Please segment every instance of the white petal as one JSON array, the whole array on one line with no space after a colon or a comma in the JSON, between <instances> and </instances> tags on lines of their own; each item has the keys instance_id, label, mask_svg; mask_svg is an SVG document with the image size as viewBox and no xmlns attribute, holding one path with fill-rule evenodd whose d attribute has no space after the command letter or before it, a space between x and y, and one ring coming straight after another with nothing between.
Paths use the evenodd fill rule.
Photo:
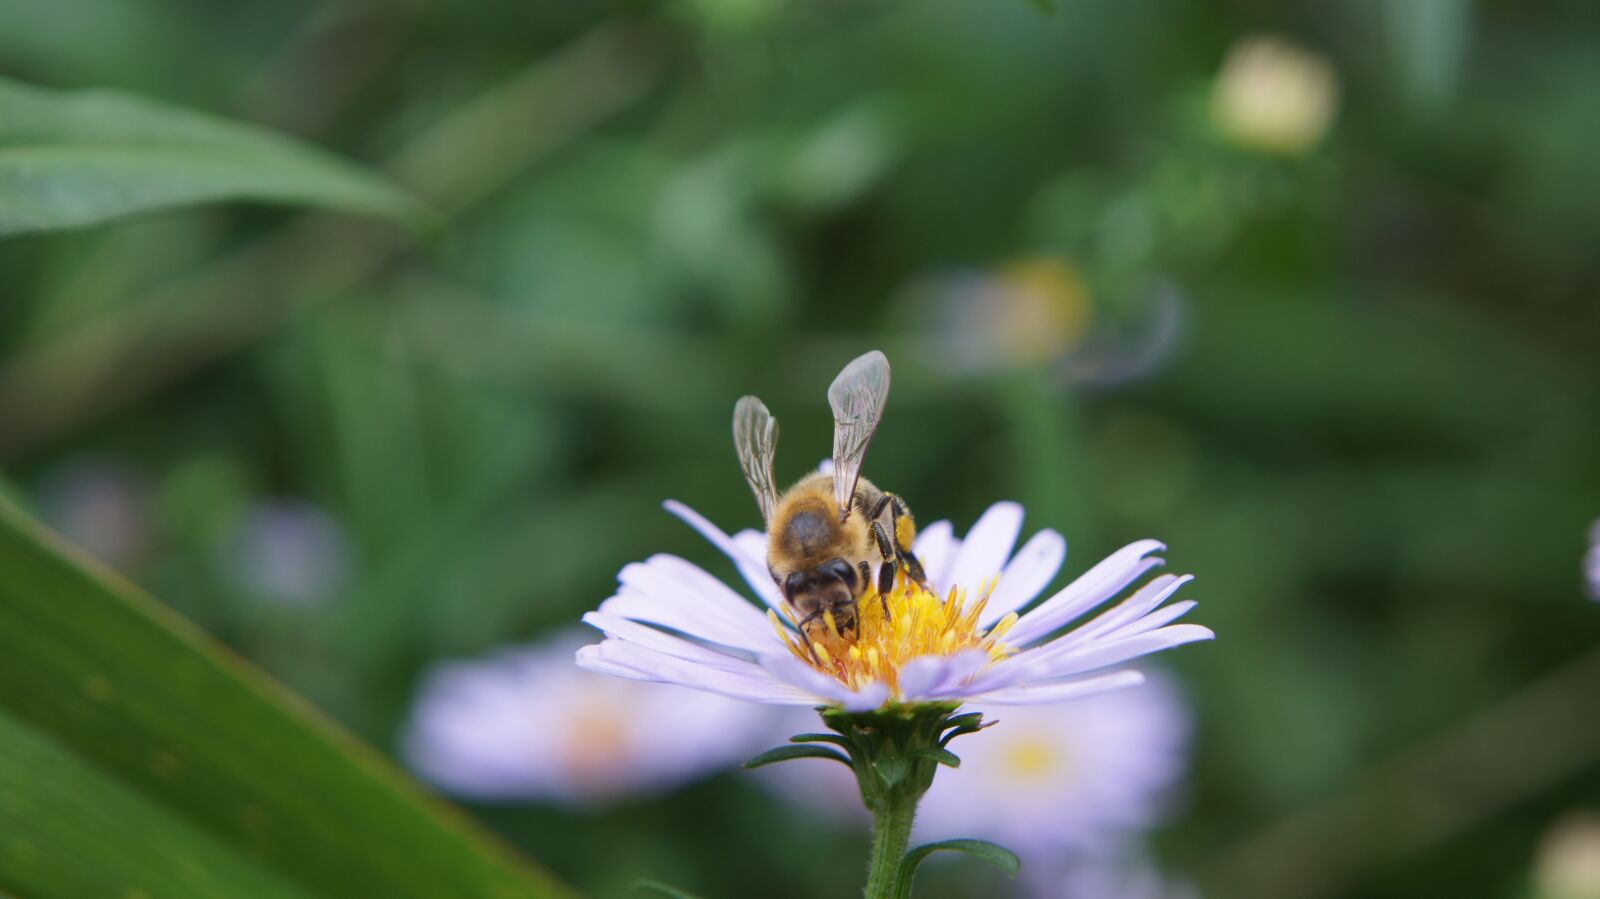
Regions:
<instances>
[{"instance_id":1,"label":"white petal","mask_svg":"<svg viewBox=\"0 0 1600 899\"><path fill-rule=\"evenodd\" d=\"M779 606L781 597L766 567L766 553L753 554L746 548L742 548L730 537L698 513L676 500L669 500L664 503L665 509L688 524L714 544L733 561L743 577L762 601L775 608Z\"/></svg>"},{"instance_id":2,"label":"white petal","mask_svg":"<svg viewBox=\"0 0 1600 899\"><path fill-rule=\"evenodd\" d=\"M1037 685L1020 685L971 696L968 701L996 705L1025 705L1062 702L1100 693L1137 686L1144 682L1144 677L1139 671L1127 670L1071 681Z\"/></svg>"},{"instance_id":3,"label":"white petal","mask_svg":"<svg viewBox=\"0 0 1600 899\"><path fill-rule=\"evenodd\" d=\"M748 701L773 704L804 705L815 703L815 699L777 680L759 666L748 663L746 672L726 670L675 658L639 645L613 639L579 650L577 658L580 667L607 674L681 685Z\"/></svg>"},{"instance_id":4,"label":"white petal","mask_svg":"<svg viewBox=\"0 0 1600 899\"><path fill-rule=\"evenodd\" d=\"M613 660L611 651L608 646L615 645L619 642L607 639L598 644L582 646L574 655L577 667L596 673L633 680L657 683L668 683L660 677L647 673L641 669L622 664Z\"/></svg>"},{"instance_id":5,"label":"white petal","mask_svg":"<svg viewBox=\"0 0 1600 899\"><path fill-rule=\"evenodd\" d=\"M1087 644L1140 619L1157 607L1185 584L1194 579L1192 575L1179 576L1164 574L1154 578L1121 603L1084 624L1072 630L1046 646L1051 652Z\"/></svg>"},{"instance_id":6,"label":"white petal","mask_svg":"<svg viewBox=\"0 0 1600 899\"><path fill-rule=\"evenodd\" d=\"M1127 546L1103 560L1070 584L1025 614L1007 635L1006 640L1014 645L1024 645L1046 636L1091 609L1111 599L1150 570L1164 563L1161 558L1145 558L1151 553L1165 548L1159 541L1145 540Z\"/></svg>"},{"instance_id":7,"label":"white petal","mask_svg":"<svg viewBox=\"0 0 1600 899\"><path fill-rule=\"evenodd\" d=\"M777 679L798 689L810 692L825 702L839 702L849 711L863 711L878 708L889 698L888 686L882 683L870 684L859 692L853 691L837 680L820 672L798 659L789 651L771 653L761 658L760 664Z\"/></svg>"},{"instance_id":8,"label":"white petal","mask_svg":"<svg viewBox=\"0 0 1600 899\"><path fill-rule=\"evenodd\" d=\"M980 625L987 628L1010 612L1019 610L1038 595L1057 575L1066 556L1066 540L1054 530L1045 530L1034 535L1006 565L1005 570L985 609Z\"/></svg>"},{"instance_id":9,"label":"white petal","mask_svg":"<svg viewBox=\"0 0 1600 899\"><path fill-rule=\"evenodd\" d=\"M959 586L974 592L987 580L998 574L1009 556L1021 529L1024 509L1015 502L1000 502L994 504L983 514L963 540L954 560L948 576L949 586Z\"/></svg>"},{"instance_id":10,"label":"white petal","mask_svg":"<svg viewBox=\"0 0 1600 899\"><path fill-rule=\"evenodd\" d=\"M1184 600L1156 610L1106 635L1109 638L1121 638L1151 631L1164 626L1180 618L1199 604L1192 600Z\"/></svg>"},{"instance_id":11,"label":"white petal","mask_svg":"<svg viewBox=\"0 0 1600 899\"><path fill-rule=\"evenodd\" d=\"M695 566L674 556L658 555L643 563L633 563L624 567L618 577L622 585L618 595L602 604L601 609L635 619L654 622L705 639L758 652L771 650L772 633L770 623L756 607L719 580Z\"/></svg>"},{"instance_id":12,"label":"white petal","mask_svg":"<svg viewBox=\"0 0 1600 899\"><path fill-rule=\"evenodd\" d=\"M1026 677L1012 682L1049 680L1086 673L1187 643L1214 638L1214 633L1203 626L1191 624L1169 625L1154 631L1114 640L1097 641L1065 652L1052 651L1053 646L1012 657L1005 662L1017 665L1019 671L1026 671Z\"/></svg>"},{"instance_id":13,"label":"white petal","mask_svg":"<svg viewBox=\"0 0 1600 899\"><path fill-rule=\"evenodd\" d=\"M756 587L763 601L769 605L776 607L782 600L781 594L766 567L769 550L769 541L765 532L745 528L731 537L735 547L751 563L759 562L764 578Z\"/></svg>"},{"instance_id":14,"label":"white petal","mask_svg":"<svg viewBox=\"0 0 1600 899\"><path fill-rule=\"evenodd\" d=\"M899 684L903 700L910 702L950 698L960 685L985 667L991 661L986 650L972 649L946 656L925 656L910 660L899 672Z\"/></svg>"},{"instance_id":15,"label":"white petal","mask_svg":"<svg viewBox=\"0 0 1600 899\"><path fill-rule=\"evenodd\" d=\"M684 660L727 670L740 670L753 664L753 657L743 658L702 645L656 628L606 611L585 613L582 620L609 636Z\"/></svg>"},{"instance_id":16,"label":"white petal","mask_svg":"<svg viewBox=\"0 0 1600 899\"><path fill-rule=\"evenodd\" d=\"M954 537L950 521L940 520L920 530L914 542L914 553L922 564L930 584L940 596L946 595L950 586L947 576L960 544Z\"/></svg>"}]
</instances>

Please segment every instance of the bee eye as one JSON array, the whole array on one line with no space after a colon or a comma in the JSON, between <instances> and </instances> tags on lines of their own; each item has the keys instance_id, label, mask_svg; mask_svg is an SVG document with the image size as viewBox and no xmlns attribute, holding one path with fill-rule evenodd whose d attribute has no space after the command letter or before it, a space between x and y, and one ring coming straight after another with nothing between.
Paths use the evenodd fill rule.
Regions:
<instances>
[{"instance_id":1,"label":"bee eye","mask_svg":"<svg viewBox=\"0 0 1600 899\"><path fill-rule=\"evenodd\" d=\"M853 588L856 582L856 573L853 567L843 560L835 559L828 563L827 570L836 576L847 586Z\"/></svg>"}]
</instances>

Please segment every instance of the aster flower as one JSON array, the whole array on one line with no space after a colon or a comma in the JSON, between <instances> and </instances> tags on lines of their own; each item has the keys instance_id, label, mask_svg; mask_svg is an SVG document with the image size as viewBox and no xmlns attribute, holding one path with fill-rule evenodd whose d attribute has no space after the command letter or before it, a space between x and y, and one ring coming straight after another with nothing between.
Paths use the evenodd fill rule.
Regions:
<instances>
[{"instance_id":1,"label":"aster flower","mask_svg":"<svg viewBox=\"0 0 1600 899\"><path fill-rule=\"evenodd\" d=\"M580 649L577 662L590 670L629 679L674 684L759 703L817 707L828 732L806 733L745 763L749 768L799 758L823 758L848 765L875 824L864 895L869 899L906 899L920 862L935 851L961 851L1017 872L1016 853L983 840L961 839L908 848L917 807L940 767L961 765L949 742L988 727L981 712L957 713L969 701L991 706L1055 703L1137 685L1144 676L1123 665L1147 654L1213 636L1204 626L1174 623L1194 602L1165 603L1190 578L1164 574L1139 582L1162 563L1157 541L1141 541L1119 550L1060 591L1038 601L1065 561L1066 541L1054 531L1039 532L1013 554L1024 514L1017 503L996 503L960 541L947 521L916 534L900 498L860 478L861 467L889 395L890 367L882 352L871 351L846 364L827 392L835 423L832 473L807 477L780 496L773 473L778 424L758 397L743 396L734 407L733 434L739 465L773 536L746 529L732 537L679 502L666 506L731 558L766 615L734 589L682 558L661 554L622 569L620 591L583 619L606 634L603 642ZM1095 611L1129 589L1134 592L1107 610Z\"/></svg>"},{"instance_id":2,"label":"aster flower","mask_svg":"<svg viewBox=\"0 0 1600 899\"><path fill-rule=\"evenodd\" d=\"M483 658L438 664L425 675L402 740L402 756L427 780L456 796L494 802L535 801L588 806L665 790L733 766L771 741L774 718L741 703L701 691L649 685L599 676L572 667L572 654L587 637L572 630L535 645L501 649Z\"/></svg>"},{"instance_id":3,"label":"aster flower","mask_svg":"<svg viewBox=\"0 0 1600 899\"><path fill-rule=\"evenodd\" d=\"M1066 556L1066 541L1051 529L1037 533L1013 554L1022 525L1023 507L1008 501L991 506L962 540L944 520L923 529L914 546L927 574L928 590L902 575L889 595L862 600L858 635L823 633L810 642L800 633L766 567L766 535L749 529L730 536L690 508L671 500L665 505L732 559L753 595L766 607L765 616L736 590L684 559L663 554L623 568L618 593L583 618L607 638L578 652L580 667L625 678L676 684L748 701L786 705L827 705L854 712L901 704L978 702L991 706L1058 702L1140 684L1143 675L1122 665L1142 656L1214 635L1201 625L1172 623L1196 605L1192 600L1163 605L1190 577L1160 573L1120 602L1082 623L1068 627L1125 592L1162 564L1157 540L1137 541L1112 554L1067 586L1029 607L1057 574Z\"/></svg>"}]
</instances>

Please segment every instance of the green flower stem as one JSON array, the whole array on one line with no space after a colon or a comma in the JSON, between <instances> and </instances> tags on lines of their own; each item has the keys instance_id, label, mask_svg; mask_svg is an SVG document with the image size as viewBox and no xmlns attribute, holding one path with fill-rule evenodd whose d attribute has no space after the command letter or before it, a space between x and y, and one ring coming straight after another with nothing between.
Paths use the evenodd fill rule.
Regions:
<instances>
[{"instance_id":1,"label":"green flower stem","mask_svg":"<svg viewBox=\"0 0 1600 899\"><path fill-rule=\"evenodd\" d=\"M823 712L824 723L840 735L848 750L864 803L874 817L875 825L864 896L868 899L899 899L907 894L902 867L908 849L918 803L933 781L939 765L940 735L949 729L948 718L956 711L953 703L917 706L900 706L864 713Z\"/></svg>"},{"instance_id":2,"label":"green flower stem","mask_svg":"<svg viewBox=\"0 0 1600 899\"><path fill-rule=\"evenodd\" d=\"M819 708L823 722L833 733L806 733L791 738L790 744L771 750L745 762L751 768L798 758L822 758L848 765L855 773L863 802L874 817L875 823L864 899L909 899L912 878L920 861L935 850L961 851L979 855L1015 873L1015 856L999 847L973 840L944 841L907 852L919 801L932 784L939 765L958 766L961 760L945 747L953 739L988 727L980 713L957 714L959 703L947 702L906 705L893 704L877 710L853 713L834 708Z\"/></svg>"},{"instance_id":3,"label":"green flower stem","mask_svg":"<svg viewBox=\"0 0 1600 899\"><path fill-rule=\"evenodd\" d=\"M902 873L902 863L909 846L919 795L887 798L875 811L874 833L864 899L896 899L903 894L899 881Z\"/></svg>"}]
</instances>

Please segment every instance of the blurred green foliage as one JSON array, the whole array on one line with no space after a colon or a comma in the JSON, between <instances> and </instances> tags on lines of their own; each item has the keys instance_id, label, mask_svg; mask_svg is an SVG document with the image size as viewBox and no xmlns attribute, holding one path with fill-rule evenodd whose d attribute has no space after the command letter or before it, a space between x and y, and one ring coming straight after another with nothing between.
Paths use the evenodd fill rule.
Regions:
<instances>
[{"instance_id":1,"label":"blurred green foliage","mask_svg":"<svg viewBox=\"0 0 1600 899\"><path fill-rule=\"evenodd\" d=\"M376 892L391 896L563 897L573 895L427 801L388 765L235 659L219 653L191 626L48 535L12 505L0 505L0 757L0 887L24 899L73 899L90 896L214 896L307 899Z\"/></svg>"},{"instance_id":2,"label":"blurred green foliage","mask_svg":"<svg viewBox=\"0 0 1600 899\"><path fill-rule=\"evenodd\" d=\"M895 391L867 473L907 497L920 519L969 524L992 499L1015 498L1070 539L1069 574L1133 537L1163 538L1220 640L1171 660L1199 709L1197 765L1179 822L1158 837L1161 860L1218 896L1524 896L1539 835L1563 811L1600 803L1600 750L1582 699L1596 695L1600 609L1583 601L1579 568L1589 522L1600 514L1599 173L1600 11L1590 2L1232 3L1063 0L1048 14L1025 2L694 0L660 3L159 3L149 0L0 1L0 75L54 88L110 87L285 132L383 170L439 210L438 228L419 238L344 216L233 206L151 216L98 230L0 241L0 465L47 520L71 525L74 472L112 472L128 525L99 548L111 563L382 748L392 744L423 666L564 626L608 595L620 565L665 550L732 572L658 503L676 496L730 528L757 520L732 456L727 416L738 394L760 393L785 425L779 476L794 478L828 451L825 385L844 360L877 345L895 362ZM584 814L511 806L476 810L495 828L595 896L618 896L643 875L712 895L845 896L860 885L861 835L808 820L735 773L674 796ZM1071 267L1084 284L1091 335L1068 367L1013 360L959 367L929 331L920 285L989 277L1038 258ZM1214 79L1237 40L1264 31L1313 49L1336 73L1340 100L1326 135L1295 152L1265 152L1225 139L1215 120ZM285 498L314 503L341 528L346 556L306 600L281 603L227 562L252 508ZM997 887L980 865L943 864L924 875L918 896L978 895ZM1170 341L1146 342L1164 307L1178 310Z\"/></svg>"}]
</instances>

